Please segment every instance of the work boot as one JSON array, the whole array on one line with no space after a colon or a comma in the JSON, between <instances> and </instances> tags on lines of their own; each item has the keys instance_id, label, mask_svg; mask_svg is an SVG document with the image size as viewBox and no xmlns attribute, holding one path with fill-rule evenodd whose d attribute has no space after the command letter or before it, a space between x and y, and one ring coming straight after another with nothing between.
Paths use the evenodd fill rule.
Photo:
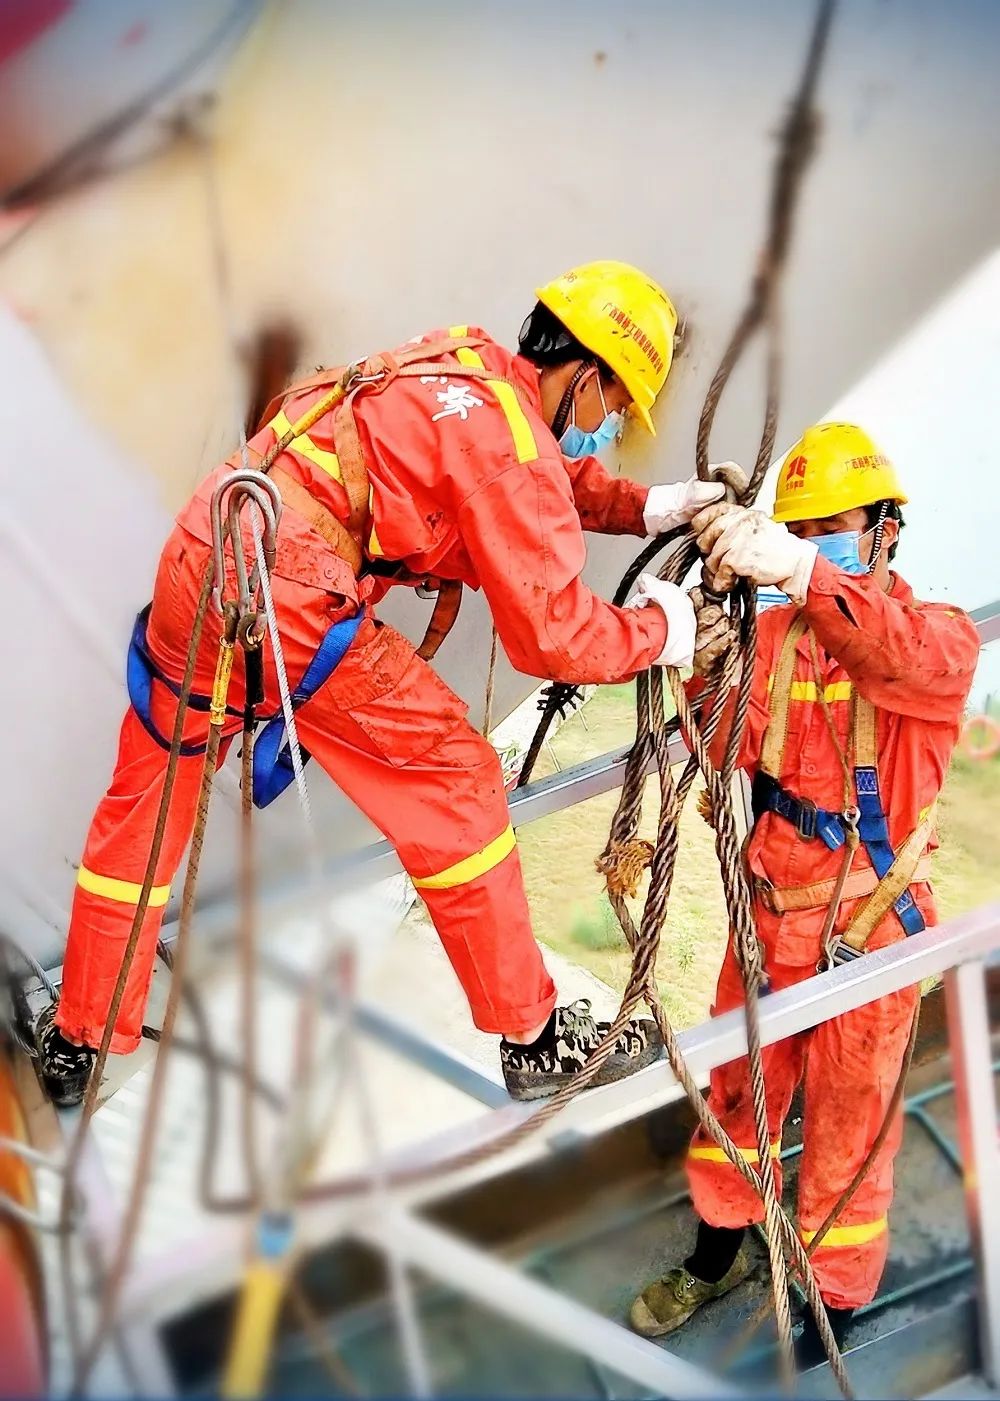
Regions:
<instances>
[{"instance_id":1,"label":"work boot","mask_svg":"<svg viewBox=\"0 0 1000 1401\"><path fill-rule=\"evenodd\" d=\"M550 1096L558 1091L578 1073L610 1030L611 1021L598 1022L591 1016L589 999L581 999L568 1006L555 1008L545 1029L533 1043L525 1045L502 1039L500 1051L503 1074L508 1092L514 1100L529 1100ZM622 1033L612 1052L587 1087L606 1085L653 1064L662 1054L662 1042L658 1028L653 1020L632 1018Z\"/></svg>"},{"instance_id":2,"label":"work boot","mask_svg":"<svg viewBox=\"0 0 1000 1401\"><path fill-rule=\"evenodd\" d=\"M717 1283L708 1283L697 1278L683 1266L671 1270L666 1276L647 1287L634 1301L629 1316L630 1325L634 1331L647 1338L663 1336L681 1327L705 1303L723 1296L741 1283L750 1271L751 1265L745 1250L741 1250L730 1268Z\"/></svg>"},{"instance_id":3,"label":"work boot","mask_svg":"<svg viewBox=\"0 0 1000 1401\"><path fill-rule=\"evenodd\" d=\"M76 1106L83 1099L96 1054L92 1048L75 1044L64 1037L55 1024L56 1003L43 1010L37 1021L34 1034L38 1057L38 1071L47 1094L54 1105L61 1108Z\"/></svg>"}]
</instances>

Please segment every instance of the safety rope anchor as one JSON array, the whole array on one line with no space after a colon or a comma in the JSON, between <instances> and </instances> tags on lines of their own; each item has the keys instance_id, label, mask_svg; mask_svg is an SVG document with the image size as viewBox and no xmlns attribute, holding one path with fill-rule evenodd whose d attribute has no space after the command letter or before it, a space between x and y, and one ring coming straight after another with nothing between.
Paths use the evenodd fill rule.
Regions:
<instances>
[{"instance_id":1,"label":"safety rope anchor","mask_svg":"<svg viewBox=\"0 0 1000 1401\"><path fill-rule=\"evenodd\" d=\"M214 490L210 504L214 576L212 600L217 612L225 616L226 559L225 550L227 538L231 546L237 582L237 604L241 621L249 613L261 614L263 607L258 566L248 571L239 516L248 501L258 509L263 525L264 556L268 570L272 570L276 556L278 525L281 517L282 503L279 487L265 473L249 468L233 470ZM223 501L227 498L227 520L223 522Z\"/></svg>"}]
</instances>

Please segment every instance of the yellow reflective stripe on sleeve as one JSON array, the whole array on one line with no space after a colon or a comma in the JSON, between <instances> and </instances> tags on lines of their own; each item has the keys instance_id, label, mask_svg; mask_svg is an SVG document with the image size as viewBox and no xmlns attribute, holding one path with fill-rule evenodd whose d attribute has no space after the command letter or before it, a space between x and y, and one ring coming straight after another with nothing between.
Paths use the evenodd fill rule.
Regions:
<instances>
[{"instance_id":1,"label":"yellow reflective stripe on sleeve","mask_svg":"<svg viewBox=\"0 0 1000 1401\"><path fill-rule=\"evenodd\" d=\"M506 418L511 431L518 462L523 463L536 460L539 454L531 427L512 385L506 380L491 380L484 381L494 394ZM477 352L469 348L461 348L455 352L459 362L467 367L485 368L483 360ZM460 338L468 334L468 326L453 326L449 328L449 336Z\"/></svg>"},{"instance_id":2,"label":"yellow reflective stripe on sleeve","mask_svg":"<svg viewBox=\"0 0 1000 1401\"><path fill-rule=\"evenodd\" d=\"M77 884L86 892L120 903L137 906L143 885L96 874L81 864L78 871ZM170 884L152 887L148 903L148 908L158 908L166 905L170 895Z\"/></svg>"},{"instance_id":3,"label":"yellow reflective stripe on sleeve","mask_svg":"<svg viewBox=\"0 0 1000 1401\"><path fill-rule=\"evenodd\" d=\"M501 863L516 847L516 839L513 827L509 824L503 833L479 851L436 874L421 878L411 877L414 887L418 889L447 889L465 884L486 873Z\"/></svg>"},{"instance_id":4,"label":"yellow reflective stripe on sleeve","mask_svg":"<svg viewBox=\"0 0 1000 1401\"><path fill-rule=\"evenodd\" d=\"M887 1218L884 1216L876 1220L845 1226L833 1226L825 1235L817 1248L853 1246L865 1244L877 1238L887 1230ZM808 1245L815 1237L817 1232L802 1229L800 1233L803 1242Z\"/></svg>"},{"instance_id":5,"label":"yellow reflective stripe on sleeve","mask_svg":"<svg viewBox=\"0 0 1000 1401\"><path fill-rule=\"evenodd\" d=\"M307 435L303 434L290 441L289 448L311 461L335 480L342 481L338 458L336 454L320 448ZM282 409L271 421L268 426L273 430L279 440L293 427Z\"/></svg>"},{"instance_id":6,"label":"yellow reflective stripe on sleeve","mask_svg":"<svg viewBox=\"0 0 1000 1401\"><path fill-rule=\"evenodd\" d=\"M819 699L815 681L793 681L790 688L790 699L794 701L815 702ZM823 697L826 703L850 700L852 693L852 684L849 680L831 683L824 688ZM768 680L768 695L773 690L774 678L773 673Z\"/></svg>"},{"instance_id":7,"label":"yellow reflective stripe on sleeve","mask_svg":"<svg viewBox=\"0 0 1000 1401\"><path fill-rule=\"evenodd\" d=\"M537 448L530 424L523 410L512 385L502 380L489 380L485 382L494 393L504 413L511 431L518 462L524 463L536 460L538 456Z\"/></svg>"},{"instance_id":8,"label":"yellow reflective stripe on sleeve","mask_svg":"<svg viewBox=\"0 0 1000 1401\"><path fill-rule=\"evenodd\" d=\"M722 1163L732 1166L731 1160L723 1149L716 1145L697 1145L690 1148L688 1155L690 1160ZM755 1164L759 1162L759 1151L755 1148L739 1148L740 1156L749 1164ZM780 1156L781 1145L780 1140L771 1143L769 1151L772 1159L776 1159Z\"/></svg>"}]
</instances>

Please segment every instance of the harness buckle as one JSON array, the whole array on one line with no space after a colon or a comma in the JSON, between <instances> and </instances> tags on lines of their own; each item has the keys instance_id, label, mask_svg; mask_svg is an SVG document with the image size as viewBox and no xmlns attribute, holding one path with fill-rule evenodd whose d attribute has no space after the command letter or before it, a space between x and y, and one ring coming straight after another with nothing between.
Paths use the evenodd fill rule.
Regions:
<instances>
[{"instance_id":1,"label":"harness buckle","mask_svg":"<svg viewBox=\"0 0 1000 1401\"><path fill-rule=\"evenodd\" d=\"M754 890L756 895L767 910L773 914L777 914L774 904L774 886L772 881L765 877L754 876Z\"/></svg>"},{"instance_id":2,"label":"harness buckle","mask_svg":"<svg viewBox=\"0 0 1000 1401\"><path fill-rule=\"evenodd\" d=\"M799 799L796 813L795 822L796 829L800 837L804 839L812 839L816 836L817 828L817 817L818 811L816 803L807 799Z\"/></svg>"},{"instance_id":3,"label":"harness buckle","mask_svg":"<svg viewBox=\"0 0 1000 1401\"><path fill-rule=\"evenodd\" d=\"M845 942L839 934L829 940L825 947L823 956L817 965L817 972L825 972L852 962L863 955L864 950L857 950Z\"/></svg>"}]
</instances>

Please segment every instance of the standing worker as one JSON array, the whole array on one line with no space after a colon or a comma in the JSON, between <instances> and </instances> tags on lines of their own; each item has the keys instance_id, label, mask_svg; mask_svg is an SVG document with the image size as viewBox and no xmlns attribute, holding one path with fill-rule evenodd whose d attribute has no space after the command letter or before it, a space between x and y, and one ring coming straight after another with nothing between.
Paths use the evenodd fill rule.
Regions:
<instances>
[{"instance_id":1,"label":"standing worker","mask_svg":"<svg viewBox=\"0 0 1000 1401\"><path fill-rule=\"evenodd\" d=\"M460 581L485 592L503 649L518 671L571 683L621 682L653 664L690 665L696 633L695 609L682 589L647 580L652 607L621 610L596 597L582 581L586 531L646 535L670 530L722 495L722 485L696 481L648 488L608 473L594 455L619 437L628 412L652 434L651 409L671 366L677 317L664 290L634 267L606 260L579 267L541 288L513 354L473 326L435 332L363 362L340 403L291 440L270 471L284 498L272 590L291 684L311 693L296 716L301 744L392 843L425 902L480 1030L501 1035L501 1063L510 1094L523 1099L553 1093L583 1065L610 1024L594 1022L585 1003L562 1008L534 940L498 755L466 719L467 707L428 666L429 638L419 651L371 612L392 582ZM59 1005L37 1027L41 1072L54 1102L67 1106L81 1099L105 1025L146 868L166 769L168 741L202 579L211 554L210 500L215 489L242 460L238 452L210 475L180 514L161 557L151 609L139 618L130 656L131 706L123 722L116 772L91 824L76 884ZM192 708L152 892L111 1041L112 1053L127 1054L138 1046L162 914L194 821L217 639L206 626L197 661ZM292 387L270 406L248 449L253 466L339 381L339 369ZM654 1022L633 1019L595 1083L644 1067L661 1052ZM335 635L350 642L334 671L306 678L324 639ZM270 650L264 661L264 714L281 710ZM240 654L233 677L234 722L223 741L239 730L245 678Z\"/></svg>"},{"instance_id":2,"label":"standing worker","mask_svg":"<svg viewBox=\"0 0 1000 1401\"><path fill-rule=\"evenodd\" d=\"M935 846L934 807L949 767L977 662L978 636L967 615L947 605L920 602L892 570L906 500L892 464L861 429L845 422L811 427L787 455L780 470L773 520L760 511L719 503L708 507L692 521L710 584L723 593L740 577L781 589L791 602L761 614L752 695L739 763L752 778L754 825L746 852L768 987L777 990L803 982L821 968L894 943L936 922L927 851ZM920 995L916 986L880 999L763 1050L771 1154L780 1198L782 1128L797 1084L805 1076L805 1104L798 1194L800 1234L807 1247L871 1151L897 1084ZM701 1305L733 1289L750 1270L743 1244L747 1226L763 1219L763 1204L709 1136L698 1130L686 1164L699 1228L693 1254L646 1290L632 1304L631 1325L645 1336L660 1336L681 1327ZM812 1264L837 1335L855 1310L874 1298L887 1257L893 1162L903 1134L901 1109L860 1187L815 1248ZM748 1163L759 1163L747 1061L741 1058L712 1072L709 1104ZM730 941L712 1010L718 1015L744 1004L743 982ZM714 747L724 747L726 723Z\"/></svg>"}]
</instances>

